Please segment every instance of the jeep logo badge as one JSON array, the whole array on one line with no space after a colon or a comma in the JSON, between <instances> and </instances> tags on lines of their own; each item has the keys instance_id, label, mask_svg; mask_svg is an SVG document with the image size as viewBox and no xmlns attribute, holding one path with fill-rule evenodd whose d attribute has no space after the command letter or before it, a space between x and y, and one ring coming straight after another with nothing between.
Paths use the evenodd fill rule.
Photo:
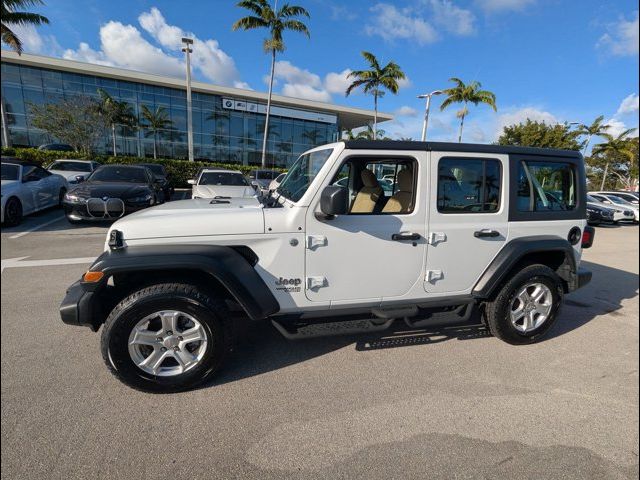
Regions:
<instances>
[{"instance_id":1,"label":"jeep logo badge","mask_svg":"<svg viewBox=\"0 0 640 480\"><path fill-rule=\"evenodd\" d=\"M300 292L301 288L302 280L299 278L292 278L286 279L288 278L279 277L275 282L276 290L280 291L289 292Z\"/></svg>"}]
</instances>

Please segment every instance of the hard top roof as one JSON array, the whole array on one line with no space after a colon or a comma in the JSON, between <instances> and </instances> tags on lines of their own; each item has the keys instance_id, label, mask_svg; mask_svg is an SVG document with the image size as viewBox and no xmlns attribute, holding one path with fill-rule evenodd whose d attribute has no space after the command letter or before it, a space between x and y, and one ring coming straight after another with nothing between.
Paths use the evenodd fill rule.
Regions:
<instances>
[{"instance_id":1,"label":"hard top roof","mask_svg":"<svg viewBox=\"0 0 640 480\"><path fill-rule=\"evenodd\" d=\"M347 140L343 142L347 149L395 150L418 150L452 152L476 153L515 154L545 156L576 158L582 158L581 153L577 151L513 146L508 146L485 144L456 143L448 142L397 141L393 140Z\"/></svg>"}]
</instances>

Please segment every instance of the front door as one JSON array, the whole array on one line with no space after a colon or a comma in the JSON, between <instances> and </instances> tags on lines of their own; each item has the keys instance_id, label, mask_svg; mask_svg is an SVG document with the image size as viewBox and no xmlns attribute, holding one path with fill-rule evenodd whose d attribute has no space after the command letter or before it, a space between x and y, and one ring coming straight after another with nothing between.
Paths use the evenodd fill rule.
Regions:
<instances>
[{"instance_id":1,"label":"front door","mask_svg":"<svg viewBox=\"0 0 640 480\"><path fill-rule=\"evenodd\" d=\"M423 269L426 244L426 152L403 152L402 156L388 156L376 150L356 155L346 155L327 179L311 204L307 214L306 261L306 294L308 299L315 302L331 302L331 306L368 303L376 304L383 298L399 297L406 294L419 282ZM322 187L337 184L349 189L350 197L349 213L324 220L319 214L319 204Z\"/></svg>"}]
</instances>

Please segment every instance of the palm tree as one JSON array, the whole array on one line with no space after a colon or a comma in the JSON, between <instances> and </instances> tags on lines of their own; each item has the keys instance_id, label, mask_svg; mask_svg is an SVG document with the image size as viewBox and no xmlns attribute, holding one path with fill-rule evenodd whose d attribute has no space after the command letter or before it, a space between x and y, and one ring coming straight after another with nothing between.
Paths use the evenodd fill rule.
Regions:
<instances>
[{"instance_id":1,"label":"palm tree","mask_svg":"<svg viewBox=\"0 0 640 480\"><path fill-rule=\"evenodd\" d=\"M369 64L370 70L356 70L349 73L347 78L355 78L344 94L348 96L354 89L362 87L363 93L374 95L374 109L373 140L377 139L377 123L378 99L385 94L384 88L388 90L393 94L397 94L399 87L398 81L407 77L397 64L392 61L381 67L379 62L375 55L366 51L360 53Z\"/></svg>"},{"instance_id":2,"label":"palm tree","mask_svg":"<svg viewBox=\"0 0 640 480\"><path fill-rule=\"evenodd\" d=\"M457 103L463 103L463 108L455 114L460 120L460 127L459 131L458 142L462 142L462 135L465 118L469 112L468 107L469 102L475 105L483 103L492 107L494 111L497 111L496 100L495 94L487 90L480 90L481 86L480 82L473 81L467 85L463 81L458 78L453 78L448 79L456 84L454 87L444 90L444 92L447 96L441 105L440 110L442 111L452 104Z\"/></svg>"},{"instance_id":3,"label":"palm tree","mask_svg":"<svg viewBox=\"0 0 640 480\"><path fill-rule=\"evenodd\" d=\"M591 125L580 124L577 130L580 135L585 135L587 139L584 145L583 152L583 156L586 152L590 141L593 136L601 136L606 133L609 128L609 125L603 125L604 115L601 115L595 119Z\"/></svg>"},{"instance_id":4,"label":"palm tree","mask_svg":"<svg viewBox=\"0 0 640 480\"><path fill-rule=\"evenodd\" d=\"M607 133L602 133L601 136L607 140L605 142L594 146L592 150L592 155L596 156L600 155L606 159L605 167L601 184L601 190L604 190L609 168L610 159L620 158L622 156L633 158L635 154L632 146L628 140L629 135L635 131L635 127L621 132L617 137Z\"/></svg>"},{"instance_id":5,"label":"palm tree","mask_svg":"<svg viewBox=\"0 0 640 480\"><path fill-rule=\"evenodd\" d=\"M157 159L157 145L158 133L172 128L173 123L169 118L165 107L156 107L155 111L150 110L147 105L141 105L141 116L147 123L140 125L148 130L145 134L145 136L153 136L154 143L153 144L153 151L154 159Z\"/></svg>"},{"instance_id":6,"label":"palm tree","mask_svg":"<svg viewBox=\"0 0 640 480\"><path fill-rule=\"evenodd\" d=\"M116 139L116 126L121 125L129 127L133 127L136 125L135 116L132 110L131 105L126 102L115 100L109 93L102 89L97 89L100 96L100 111L105 118L111 129L113 152L114 156L117 156Z\"/></svg>"},{"instance_id":7,"label":"palm tree","mask_svg":"<svg viewBox=\"0 0 640 480\"><path fill-rule=\"evenodd\" d=\"M288 30L304 33L309 38L310 33L306 25L294 17L302 17L311 18L308 12L304 7L286 4L277 10L277 0L273 9L267 0L242 0L236 5L249 11L253 14L242 18L233 23L232 30L250 30L264 28L269 31L269 37L264 40L263 45L264 51L271 54L271 64L270 77L265 124L263 140L261 163L263 168L266 167L266 153L269 128L269 120L275 67L276 53L283 53L286 47L283 38L283 31Z\"/></svg>"},{"instance_id":8,"label":"palm tree","mask_svg":"<svg viewBox=\"0 0 640 480\"><path fill-rule=\"evenodd\" d=\"M44 16L37 14L17 10L29 7L44 4L43 0L3 0L1 10L1 36L2 42L6 44L20 55L23 50L23 46L19 37L11 30L10 26L22 26L48 24L49 20Z\"/></svg>"},{"instance_id":9,"label":"palm tree","mask_svg":"<svg viewBox=\"0 0 640 480\"><path fill-rule=\"evenodd\" d=\"M386 131L382 129L373 130L374 129L371 123L368 123L366 129L359 132L351 139L362 140L374 140L378 139L383 140L390 140L390 138L386 136Z\"/></svg>"}]
</instances>

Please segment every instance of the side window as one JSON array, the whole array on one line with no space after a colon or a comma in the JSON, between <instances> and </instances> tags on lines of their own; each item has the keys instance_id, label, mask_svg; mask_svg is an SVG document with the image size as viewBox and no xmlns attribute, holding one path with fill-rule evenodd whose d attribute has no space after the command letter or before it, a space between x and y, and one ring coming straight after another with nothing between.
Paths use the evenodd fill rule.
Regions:
<instances>
[{"instance_id":1,"label":"side window","mask_svg":"<svg viewBox=\"0 0 640 480\"><path fill-rule=\"evenodd\" d=\"M24 181L28 179L29 178L35 178L36 168L35 166L24 166L22 170L22 180Z\"/></svg>"},{"instance_id":2,"label":"side window","mask_svg":"<svg viewBox=\"0 0 640 480\"><path fill-rule=\"evenodd\" d=\"M562 162L539 162L524 160L519 164L518 183L518 199L517 204L518 210L523 212L544 211L568 211L576 209L576 173L574 168L571 164Z\"/></svg>"},{"instance_id":3,"label":"side window","mask_svg":"<svg viewBox=\"0 0 640 480\"><path fill-rule=\"evenodd\" d=\"M51 173L40 167L36 167L35 172L36 175L41 179L45 178L51 175Z\"/></svg>"},{"instance_id":4,"label":"side window","mask_svg":"<svg viewBox=\"0 0 640 480\"><path fill-rule=\"evenodd\" d=\"M437 207L439 212L448 214L457 213L493 213L498 211L500 207L501 189L501 162L494 159L442 158L439 163L438 174L438 188Z\"/></svg>"}]
</instances>

